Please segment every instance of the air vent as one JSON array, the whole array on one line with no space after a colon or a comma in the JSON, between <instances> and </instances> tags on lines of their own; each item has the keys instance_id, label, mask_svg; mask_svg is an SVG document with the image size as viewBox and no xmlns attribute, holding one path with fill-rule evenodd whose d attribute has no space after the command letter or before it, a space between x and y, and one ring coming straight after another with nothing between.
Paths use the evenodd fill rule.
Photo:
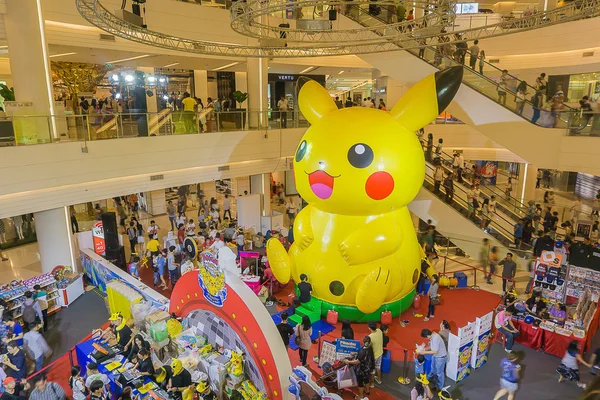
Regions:
<instances>
[{"instance_id":1,"label":"air vent","mask_svg":"<svg viewBox=\"0 0 600 400\"><path fill-rule=\"evenodd\" d=\"M158 175L156 175L150 176L150 180L153 181L162 180L164 179L164 175L162 174Z\"/></svg>"},{"instance_id":2,"label":"air vent","mask_svg":"<svg viewBox=\"0 0 600 400\"><path fill-rule=\"evenodd\" d=\"M583 52L583 55L581 56L586 57L590 57L594 56L594 52L592 51L588 52Z\"/></svg>"},{"instance_id":3,"label":"air vent","mask_svg":"<svg viewBox=\"0 0 600 400\"><path fill-rule=\"evenodd\" d=\"M227 165L223 166L218 167L218 170L219 172L224 171L229 171L230 167Z\"/></svg>"},{"instance_id":4,"label":"air vent","mask_svg":"<svg viewBox=\"0 0 600 400\"><path fill-rule=\"evenodd\" d=\"M500 63L500 59L490 59L489 62L491 64L496 64Z\"/></svg>"},{"instance_id":5,"label":"air vent","mask_svg":"<svg viewBox=\"0 0 600 400\"><path fill-rule=\"evenodd\" d=\"M112 42L116 41L116 39L114 35L106 34L100 34L100 40L105 41L112 41Z\"/></svg>"}]
</instances>

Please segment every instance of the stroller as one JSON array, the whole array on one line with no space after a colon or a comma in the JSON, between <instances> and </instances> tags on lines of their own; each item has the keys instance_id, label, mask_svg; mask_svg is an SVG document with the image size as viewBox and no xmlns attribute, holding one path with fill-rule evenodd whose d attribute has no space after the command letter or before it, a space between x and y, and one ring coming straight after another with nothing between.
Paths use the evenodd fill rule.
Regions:
<instances>
[{"instance_id":1,"label":"stroller","mask_svg":"<svg viewBox=\"0 0 600 400\"><path fill-rule=\"evenodd\" d=\"M335 389L339 394L342 393L338 389L337 371L341 369L347 365L340 360L336 360L332 366L329 362L325 362L322 366L323 375L318 378L317 382L321 383L322 382L326 387Z\"/></svg>"}]
</instances>

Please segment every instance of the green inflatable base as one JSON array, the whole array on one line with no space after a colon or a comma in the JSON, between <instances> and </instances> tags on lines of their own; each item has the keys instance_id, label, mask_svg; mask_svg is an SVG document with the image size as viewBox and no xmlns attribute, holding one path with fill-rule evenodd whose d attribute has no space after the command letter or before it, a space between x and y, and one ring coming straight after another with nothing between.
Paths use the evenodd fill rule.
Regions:
<instances>
[{"instance_id":1,"label":"green inflatable base","mask_svg":"<svg viewBox=\"0 0 600 400\"><path fill-rule=\"evenodd\" d=\"M372 321L381 321L381 313L385 311L390 311L393 317L397 317L403 312L410 308L416 293L416 288L402 298L396 301L384 304L380 308L374 312L369 314L362 313L356 306L334 304L322 300L321 317L326 318L328 311L331 310L338 312L338 320L341 321L348 320L352 322L366 323Z\"/></svg>"}]
</instances>

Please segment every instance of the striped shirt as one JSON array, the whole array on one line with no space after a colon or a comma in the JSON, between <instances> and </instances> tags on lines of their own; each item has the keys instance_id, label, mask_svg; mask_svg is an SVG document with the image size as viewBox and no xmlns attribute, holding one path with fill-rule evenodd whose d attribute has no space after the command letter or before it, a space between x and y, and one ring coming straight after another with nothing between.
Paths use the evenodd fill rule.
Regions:
<instances>
[{"instance_id":1,"label":"striped shirt","mask_svg":"<svg viewBox=\"0 0 600 400\"><path fill-rule=\"evenodd\" d=\"M32 391L29 400L65 400L66 396L65 392L62 387L58 384L54 382L47 382L45 389L42 393L36 388Z\"/></svg>"}]
</instances>

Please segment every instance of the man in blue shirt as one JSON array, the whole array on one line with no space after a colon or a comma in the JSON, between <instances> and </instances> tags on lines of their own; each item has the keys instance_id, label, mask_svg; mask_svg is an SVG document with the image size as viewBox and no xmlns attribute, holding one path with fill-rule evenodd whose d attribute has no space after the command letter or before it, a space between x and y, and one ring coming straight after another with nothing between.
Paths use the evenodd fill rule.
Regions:
<instances>
[{"instance_id":1,"label":"man in blue shirt","mask_svg":"<svg viewBox=\"0 0 600 400\"><path fill-rule=\"evenodd\" d=\"M5 343L12 341L16 341L18 346L23 346L23 331L22 327L18 321L14 319L8 319L5 324L8 330L8 333L6 337L2 339Z\"/></svg>"},{"instance_id":2,"label":"man in blue shirt","mask_svg":"<svg viewBox=\"0 0 600 400\"><path fill-rule=\"evenodd\" d=\"M167 286L164 276L165 272L166 262L167 261L166 256L163 251L163 253L158 254L155 259L156 274L158 274L160 282L161 282L161 289L164 290L168 287ZM158 283L158 280L155 279L155 287Z\"/></svg>"},{"instance_id":3,"label":"man in blue shirt","mask_svg":"<svg viewBox=\"0 0 600 400\"><path fill-rule=\"evenodd\" d=\"M519 220L514 226L514 238L515 246L519 249L523 236L524 223L523 219L519 219Z\"/></svg>"},{"instance_id":4,"label":"man in blue shirt","mask_svg":"<svg viewBox=\"0 0 600 400\"><path fill-rule=\"evenodd\" d=\"M10 341L7 346L7 354L3 356L2 363L7 376L12 377L20 381L22 379L26 378L27 374L26 362L26 358L25 353L21 350L16 341Z\"/></svg>"}]
</instances>

